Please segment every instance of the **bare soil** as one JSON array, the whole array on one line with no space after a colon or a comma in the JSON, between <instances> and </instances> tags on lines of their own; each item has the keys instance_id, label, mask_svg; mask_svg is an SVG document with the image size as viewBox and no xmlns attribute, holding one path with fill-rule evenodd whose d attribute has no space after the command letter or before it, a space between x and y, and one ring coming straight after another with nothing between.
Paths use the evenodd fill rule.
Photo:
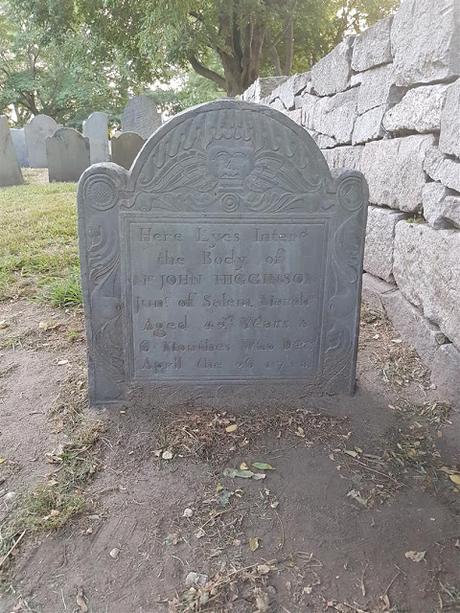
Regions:
<instances>
[{"instance_id":1,"label":"bare soil","mask_svg":"<svg viewBox=\"0 0 460 613\"><path fill-rule=\"evenodd\" d=\"M459 408L437 404L436 390L430 387L426 369L381 316L366 309L362 318L356 396L305 401L303 410L282 409L277 414L217 412L211 407L191 407L186 414L128 406L121 410L91 411L84 401L85 348L81 313L77 310L59 311L23 301L0 304L0 320L7 323L0 331L0 521L6 523L22 493L51 478L60 467L48 461L50 452L68 439L69 406L77 401L83 418L102 420L104 428L97 447L99 471L85 484L86 509L59 530L26 534L7 559L0 558L3 590L0 600L0 612L81 613L141 613L203 611L271 612L338 611L344 613L460 611L460 566L459 487L454 483L460 467Z\"/></svg>"}]
</instances>

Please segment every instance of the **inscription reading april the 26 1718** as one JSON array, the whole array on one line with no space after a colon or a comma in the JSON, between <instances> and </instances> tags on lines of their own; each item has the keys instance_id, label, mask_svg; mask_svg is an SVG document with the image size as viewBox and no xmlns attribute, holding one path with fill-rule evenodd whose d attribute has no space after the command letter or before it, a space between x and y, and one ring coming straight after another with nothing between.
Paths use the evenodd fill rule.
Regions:
<instances>
[{"instance_id":1,"label":"inscription reading april the 26 1718","mask_svg":"<svg viewBox=\"0 0 460 613\"><path fill-rule=\"evenodd\" d=\"M284 223L257 220L163 218L152 221L141 216L127 214L124 218L125 253L124 294L129 350L129 366L133 379L158 381L165 380L227 380L313 378L319 367L322 303L327 225L325 221L294 219Z\"/></svg>"}]
</instances>

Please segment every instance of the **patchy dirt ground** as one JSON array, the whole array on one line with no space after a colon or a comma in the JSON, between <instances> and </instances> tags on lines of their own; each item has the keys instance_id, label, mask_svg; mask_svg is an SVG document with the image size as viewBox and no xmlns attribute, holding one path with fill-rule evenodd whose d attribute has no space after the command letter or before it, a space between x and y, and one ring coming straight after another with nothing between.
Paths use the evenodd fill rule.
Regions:
<instances>
[{"instance_id":1,"label":"patchy dirt ground","mask_svg":"<svg viewBox=\"0 0 460 613\"><path fill-rule=\"evenodd\" d=\"M379 314L365 308L361 329L357 392L355 396L306 402L303 411L285 410L270 415L218 413L204 406L179 415L130 407L115 411L89 411L85 401L83 325L77 310L57 311L24 301L0 304L0 522L3 541L1 612L80 613L138 613L210 611L263 612L403 612L460 611L460 445L458 408L439 404L422 364ZM28 523L6 538L7 529L21 505L37 501L44 489L62 488L63 474L72 497L53 502L43 517L36 505L28 508ZM75 501L75 491L79 502L64 522L67 501ZM82 437L81 428L91 422L91 439Z\"/></svg>"}]
</instances>

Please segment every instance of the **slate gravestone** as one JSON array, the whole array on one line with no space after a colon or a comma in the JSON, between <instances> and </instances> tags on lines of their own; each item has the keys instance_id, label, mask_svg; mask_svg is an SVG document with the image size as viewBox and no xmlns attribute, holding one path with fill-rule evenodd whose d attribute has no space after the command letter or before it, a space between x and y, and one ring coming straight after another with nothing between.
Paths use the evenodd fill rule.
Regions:
<instances>
[{"instance_id":1,"label":"slate gravestone","mask_svg":"<svg viewBox=\"0 0 460 613\"><path fill-rule=\"evenodd\" d=\"M25 127L25 135L27 150L27 154L30 167L35 168L47 168L46 139L54 134L59 126L54 119L45 115L36 115Z\"/></svg>"},{"instance_id":2,"label":"slate gravestone","mask_svg":"<svg viewBox=\"0 0 460 613\"><path fill-rule=\"evenodd\" d=\"M29 165L28 161L26 144L25 137L25 133L24 128L11 128L10 132L16 154L16 156L21 167L26 167Z\"/></svg>"},{"instance_id":3,"label":"slate gravestone","mask_svg":"<svg viewBox=\"0 0 460 613\"><path fill-rule=\"evenodd\" d=\"M76 130L72 128L59 128L52 137L48 138L46 144L48 163L49 182L77 182L80 178L82 174L90 165L90 146L89 139L83 136Z\"/></svg>"},{"instance_id":4,"label":"slate gravestone","mask_svg":"<svg viewBox=\"0 0 460 613\"><path fill-rule=\"evenodd\" d=\"M135 158L143 146L145 141L140 135L133 132L124 132L114 136L111 141L112 155L112 161L126 169L130 168Z\"/></svg>"},{"instance_id":5,"label":"slate gravestone","mask_svg":"<svg viewBox=\"0 0 460 613\"><path fill-rule=\"evenodd\" d=\"M89 138L90 146L90 156L91 164L105 162L110 160L108 134L108 115L103 112L94 112L89 116L87 120L83 122L83 135Z\"/></svg>"},{"instance_id":6,"label":"slate gravestone","mask_svg":"<svg viewBox=\"0 0 460 613\"><path fill-rule=\"evenodd\" d=\"M90 399L94 403L120 402L133 395L144 400L165 393L176 402L180 397L205 398L235 407L241 402L289 402L292 397L354 391L361 280L368 194L363 174L351 170L333 178L320 150L306 131L280 112L255 104L232 100L222 100L196 107L171 119L147 141L130 172L114 164L93 165L81 178L78 193L80 252L89 352Z\"/></svg>"},{"instance_id":7,"label":"slate gravestone","mask_svg":"<svg viewBox=\"0 0 460 613\"><path fill-rule=\"evenodd\" d=\"M145 95L141 95L130 99L123 112L121 121L123 132L130 131L138 134L145 139L149 138L153 133L161 124L161 117L154 103L151 98Z\"/></svg>"},{"instance_id":8,"label":"slate gravestone","mask_svg":"<svg viewBox=\"0 0 460 613\"><path fill-rule=\"evenodd\" d=\"M23 179L20 167L16 155L11 137L7 118L0 116L0 186L9 186L23 184Z\"/></svg>"}]
</instances>

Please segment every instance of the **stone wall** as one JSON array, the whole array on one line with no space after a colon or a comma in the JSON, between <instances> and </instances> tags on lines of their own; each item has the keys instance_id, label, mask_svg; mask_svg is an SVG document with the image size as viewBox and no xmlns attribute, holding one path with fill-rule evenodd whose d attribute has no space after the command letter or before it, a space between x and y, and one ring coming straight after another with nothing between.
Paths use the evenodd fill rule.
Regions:
<instances>
[{"instance_id":1,"label":"stone wall","mask_svg":"<svg viewBox=\"0 0 460 613\"><path fill-rule=\"evenodd\" d=\"M384 19L356 37L348 37L314 66L309 73L267 81L261 79L243 94L243 98L279 109L308 130L333 168L346 167L361 170L369 183L370 201L365 258L364 296L384 308L404 339L412 344L432 370L433 382L445 398L456 401L460 398L460 2L456 0L403 0L395 15Z\"/></svg>"}]
</instances>

